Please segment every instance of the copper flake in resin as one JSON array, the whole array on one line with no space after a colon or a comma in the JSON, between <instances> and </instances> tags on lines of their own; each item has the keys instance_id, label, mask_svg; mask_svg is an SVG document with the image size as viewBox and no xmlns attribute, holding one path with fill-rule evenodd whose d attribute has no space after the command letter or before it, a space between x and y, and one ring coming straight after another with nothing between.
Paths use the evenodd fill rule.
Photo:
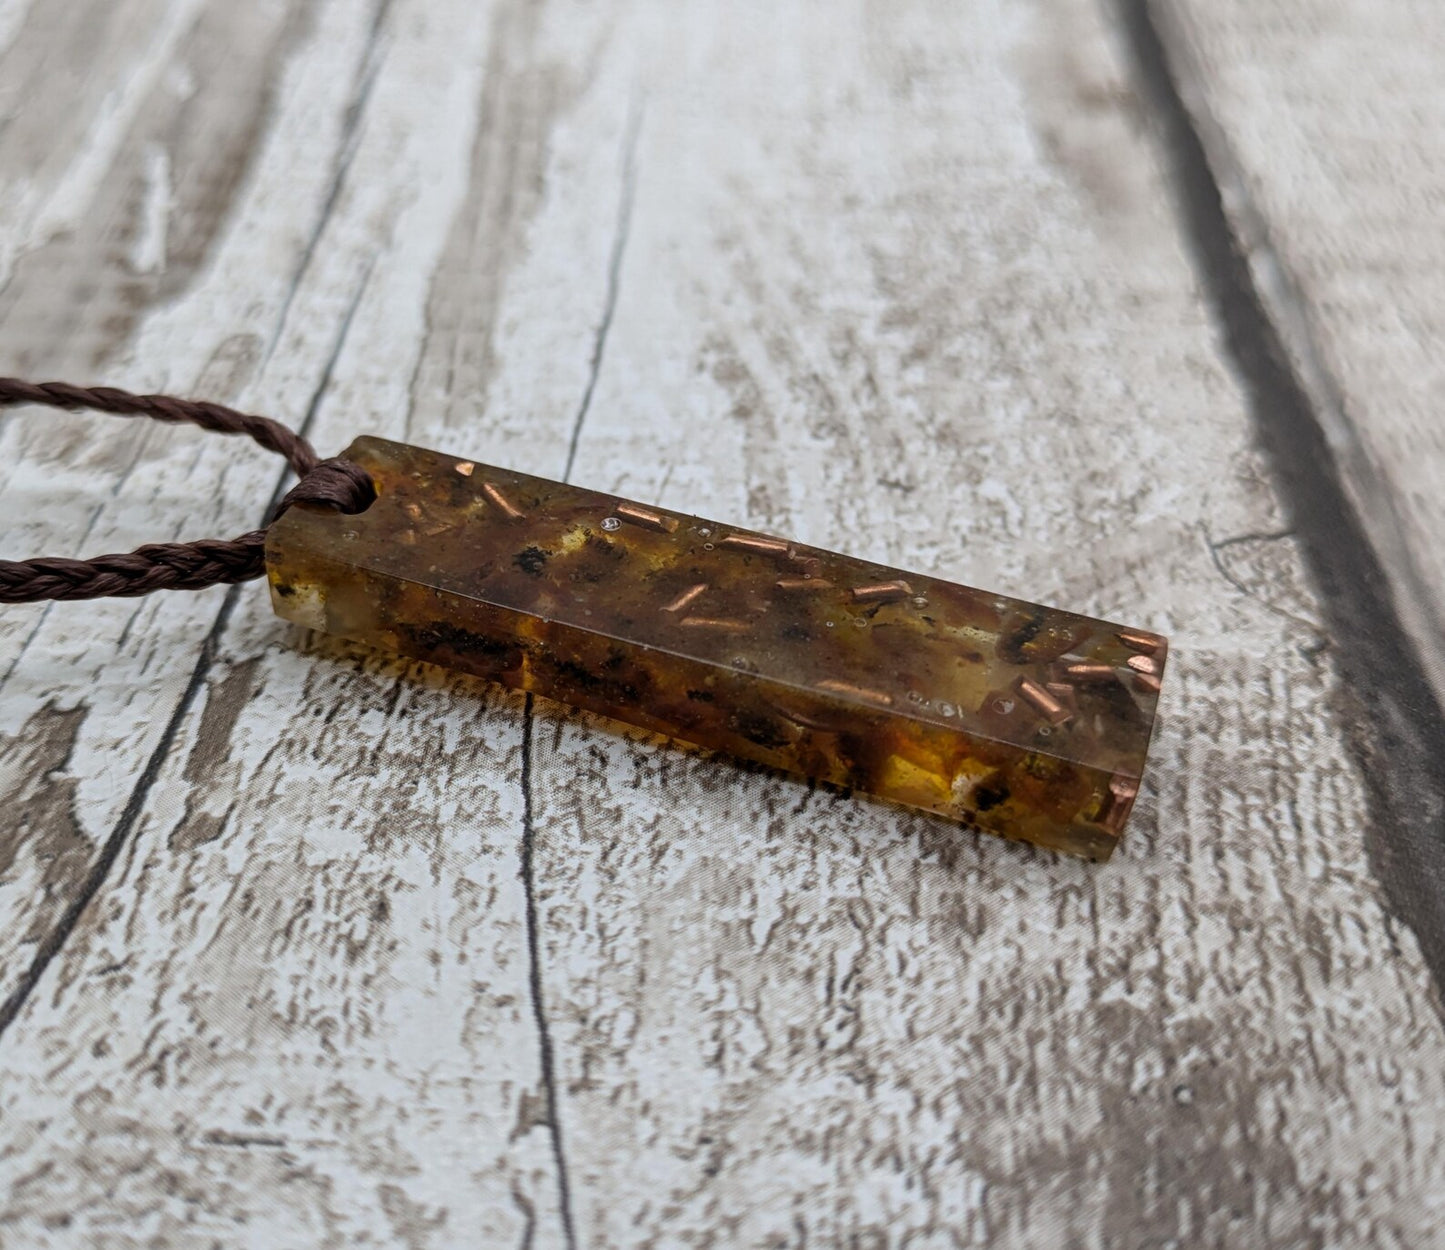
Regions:
<instances>
[{"instance_id":1,"label":"copper flake in resin","mask_svg":"<svg viewBox=\"0 0 1445 1250\"><path fill-rule=\"evenodd\" d=\"M265 554L276 612L297 623L475 674L732 755L938 813L981 830L1100 860L1112 853L1139 790L1168 646L1162 637L531 476L365 436L344 453L372 474L378 499L361 515L295 505L269 529Z\"/></svg>"}]
</instances>

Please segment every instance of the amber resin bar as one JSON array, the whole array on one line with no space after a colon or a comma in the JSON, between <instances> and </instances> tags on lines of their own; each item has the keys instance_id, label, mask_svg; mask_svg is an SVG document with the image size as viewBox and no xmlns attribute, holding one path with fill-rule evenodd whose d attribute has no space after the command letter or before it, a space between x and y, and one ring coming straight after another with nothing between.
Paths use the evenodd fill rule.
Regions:
<instances>
[{"instance_id":1,"label":"amber resin bar","mask_svg":"<svg viewBox=\"0 0 1445 1250\"><path fill-rule=\"evenodd\" d=\"M928 810L994 833L1098 860L1112 853L1137 793L1152 730L1167 646L1162 637L582 489L367 436L344 453L372 474L378 499L359 516L298 505L271 527L265 552L276 612L297 623L485 677L719 751Z\"/></svg>"}]
</instances>

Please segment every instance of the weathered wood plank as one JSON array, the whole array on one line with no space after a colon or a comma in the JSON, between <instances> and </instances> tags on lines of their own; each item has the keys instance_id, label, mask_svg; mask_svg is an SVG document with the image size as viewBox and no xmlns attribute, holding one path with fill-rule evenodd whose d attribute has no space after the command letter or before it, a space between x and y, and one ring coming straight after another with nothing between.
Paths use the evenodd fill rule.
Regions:
<instances>
[{"instance_id":1,"label":"weathered wood plank","mask_svg":"<svg viewBox=\"0 0 1445 1250\"><path fill-rule=\"evenodd\" d=\"M229 394L293 416L336 354L315 432L328 449L362 427L751 523L885 560L1167 629L1177 650L1155 770L1130 842L1105 871L958 834L922 817L821 793L456 680L284 632L255 593L239 595L109 880L0 1044L0 1230L28 1243L832 1245L1424 1244L1445 1169L1445 1035L1414 938L1392 924L1364 863L1362 786L1330 709L1334 676L1293 546L1282 524L1238 397L1218 359L1105 29L1093 10L1066 4L612 7L396 3L374 29L338 3L288 45L242 188L178 303L145 309L111 349L161 381L193 377L238 333L260 341ZM42 928L37 882L74 882L153 742L208 615L177 597L129 611L48 612L5 687L13 793L68 861L53 867L31 828L17 829L5 931ZM211 532L258 489L201 437L195 480L223 499L201 516L173 432L144 443L166 488L148 498L104 463L66 479L64 448L6 422L7 457L0 504L56 507L83 481L126 490L102 537L149 538L161 517ZM65 515L14 549L77 531Z\"/></svg>"},{"instance_id":2,"label":"weathered wood plank","mask_svg":"<svg viewBox=\"0 0 1445 1250\"><path fill-rule=\"evenodd\" d=\"M1291 273L1291 259L1271 239L1294 233L1288 216L1267 218L1229 134L1210 107L1211 92L1178 10L1147 0L1120 0L1118 6L1176 189L1182 224L1220 322L1221 334L1240 377L1297 541L1318 586L1341 680L1340 714L1356 735L1371 798L1367 855L1393 910L1415 930L1437 983L1445 983L1445 762L1445 690L1435 603L1441 592L1415 554L1422 516L1382 448L1414 419L1407 406L1375 417L1353 405L1339 383L1331 352L1367 353L1371 324L1352 326L1328 311L1345 335L1334 348L1315 331L1315 299L1331 303L1321 291L1308 292ZM1439 448L1423 438L1410 452L1409 477L1426 483L1439 475ZM1283 122L1271 131L1281 150L1266 162L1273 180L1289 167L1296 126ZM1297 26L1301 39L1332 43L1327 20L1312 35L1307 6L1283 7L1276 16ZM1302 53L1279 44L1282 74ZM1384 127L1373 142L1385 149L1396 141L1396 128ZM1390 17L1374 11L1387 27L1406 16L1396 5ZM1226 549L1216 545L1222 573L1229 574ZM1380 266L1378 282L1388 286L1391 270ZM1380 397L1398 380L1382 378ZM1345 91L1338 81L1323 90Z\"/></svg>"},{"instance_id":3,"label":"weathered wood plank","mask_svg":"<svg viewBox=\"0 0 1445 1250\"><path fill-rule=\"evenodd\" d=\"M86 40L70 47L72 5L36 2L16 34L6 59L49 67L12 106L16 121L0 137L0 185L30 196L4 219L8 281L0 295L0 324L7 370L89 378L104 360L136 388L198 387L224 400L304 410L318 377L316 362L284 343L266 359L276 316L305 254L301 226L324 214L329 160L345 125L346 91L316 83L283 82L288 50L306 24L294 6L174 5L122 13L119 67L103 59L93 85L77 88L95 51ZM10 995L42 935L68 905L126 806L180 699L222 600L221 593L95 604L68 613L35 606L0 613L0 740L25 747L0 753L1 834L8 866L0 896L0 986ZM74 555L127 549L145 541L250 529L279 476L275 462L249 448L188 431L44 412L9 414L0 427L0 487L8 555ZM364 51L368 27L354 16L330 14L312 32L329 81L346 80ZM259 150L255 133L277 89L288 91L310 131L297 140L271 144L267 174L245 181ZM37 827L28 817L30 799L55 812ZM60 154L37 159L48 135ZM226 249L216 237L227 224L234 226Z\"/></svg>"},{"instance_id":4,"label":"weathered wood plank","mask_svg":"<svg viewBox=\"0 0 1445 1250\"><path fill-rule=\"evenodd\" d=\"M1387 569L1402 616L1425 657L1427 677L1445 699L1445 543L1445 426L1440 419L1445 372L1438 346L1445 336L1445 243L1438 228L1438 205L1445 194L1445 85L1440 70L1445 51L1445 9L1404 0L1295 0L1263 6L1243 0L1163 0L1157 13L1218 175L1225 184L1227 211L1252 261L1257 283L1326 431L1347 488Z\"/></svg>"}]
</instances>

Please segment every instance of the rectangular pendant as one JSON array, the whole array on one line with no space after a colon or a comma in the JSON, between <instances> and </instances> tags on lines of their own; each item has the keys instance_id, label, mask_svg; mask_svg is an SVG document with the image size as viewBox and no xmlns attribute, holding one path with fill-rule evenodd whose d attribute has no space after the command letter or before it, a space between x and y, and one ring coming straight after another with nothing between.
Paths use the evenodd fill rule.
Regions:
<instances>
[{"instance_id":1,"label":"rectangular pendant","mask_svg":"<svg viewBox=\"0 0 1445 1250\"><path fill-rule=\"evenodd\" d=\"M1162 637L568 485L372 437L361 437L344 454L371 473L378 496L367 512L351 516L308 505L294 506L271 527L265 544L269 584L276 613L295 623L480 676L731 755L921 808L987 831L1093 859L1107 859L1124 829L1144 768L1167 649Z\"/></svg>"}]
</instances>

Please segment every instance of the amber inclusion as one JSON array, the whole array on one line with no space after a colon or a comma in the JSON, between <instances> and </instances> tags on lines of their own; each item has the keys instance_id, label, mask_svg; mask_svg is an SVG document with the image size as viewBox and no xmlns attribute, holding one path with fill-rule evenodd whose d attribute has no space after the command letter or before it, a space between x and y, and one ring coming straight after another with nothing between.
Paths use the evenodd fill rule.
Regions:
<instances>
[{"instance_id":1,"label":"amber inclusion","mask_svg":"<svg viewBox=\"0 0 1445 1250\"><path fill-rule=\"evenodd\" d=\"M1167 647L1162 637L551 481L365 436L344 453L372 474L378 499L359 516L296 506L271 527L265 552L274 607L294 622L498 681L708 748L934 812L986 831L1098 860L1112 853L1136 798L1151 734Z\"/></svg>"}]
</instances>

